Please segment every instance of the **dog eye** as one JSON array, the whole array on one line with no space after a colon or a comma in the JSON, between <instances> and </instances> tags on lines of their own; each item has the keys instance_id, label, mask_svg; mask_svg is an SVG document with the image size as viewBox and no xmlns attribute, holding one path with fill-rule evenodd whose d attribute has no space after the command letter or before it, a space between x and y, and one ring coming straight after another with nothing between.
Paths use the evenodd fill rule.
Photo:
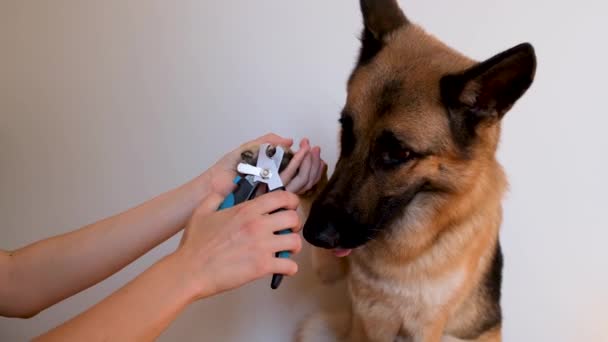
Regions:
<instances>
[{"instance_id":1,"label":"dog eye","mask_svg":"<svg viewBox=\"0 0 608 342\"><path fill-rule=\"evenodd\" d=\"M414 153L409 150L404 149L402 150L386 151L381 154L381 161L384 166L389 167L393 167L398 166L404 164L408 162L414 158Z\"/></svg>"}]
</instances>

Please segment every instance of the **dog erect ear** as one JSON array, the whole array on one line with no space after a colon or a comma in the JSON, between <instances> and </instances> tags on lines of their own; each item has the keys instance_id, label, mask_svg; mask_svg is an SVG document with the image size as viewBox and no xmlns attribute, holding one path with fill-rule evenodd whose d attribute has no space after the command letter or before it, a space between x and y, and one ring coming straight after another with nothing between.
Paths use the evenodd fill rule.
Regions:
<instances>
[{"instance_id":1,"label":"dog erect ear","mask_svg":"<svg viewBox=\"0 0 608 342\"><path fill-rule=\"evenodd\" d=\"M387 34L407 23L407 19L401 10L396 0L359 0L364 21L365 29L371 33L375 39L380 40Z\"/></svg>"},{"instance_id":2,"label":"dog erect ear","mask_svg":"<svg viewBox=\"0 0 608 342\"><path fill-rule=\"evenodd\" d=\"M358 64L360 65L365 64L371 60L382 48L384 38L390 33L408 23L407 19L399 7L397 0L360 0L360 4L364 22L364 28L361 39L362 43L362 47Z\"/></svg>"},{"instance_id":3,"label":"dog erect ear","mask_svg":"<svg viewBox=\"0 0 608 342\"><path fill-rule=\"evenodd\" d=\"M536 57L532 45L525 43L514 47L472 67L460 74L444 76L441 81L441 93L444 103L449 109L452 121L456 123L458 129L469 131L464 133L473 134L476 126L483 120L500 120L512 106L526 91L530 86L534 78L536 66Z\"/></svg>"}]
</instances>

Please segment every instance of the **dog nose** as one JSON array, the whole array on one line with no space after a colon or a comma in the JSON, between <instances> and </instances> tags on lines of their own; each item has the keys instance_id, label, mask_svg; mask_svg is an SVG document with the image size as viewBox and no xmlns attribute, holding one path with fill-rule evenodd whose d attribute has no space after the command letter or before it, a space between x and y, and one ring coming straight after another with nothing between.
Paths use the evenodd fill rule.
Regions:
<instances>
[{"instance_id":1,"label":"dog nose","mask_svg":"<svg viewBox=\"0 0 608 342\"><path fill-rule=\"evenodd\" d=\"M319 241L332 247L336 247L338 243L339 239L339 233L334 225L330 222L327 225L326 229L325 229L319 234L318 239Z\"/></svg>"},{"instance_id":2,"label":"dog nose","mask_svg":"<svg viewBox=\"0 0 608 342\"><path fill-rule=\"evenodd\" d=\"M340 233L337 224L346 222L340 217L343 215L338 215L339 210L336 208L325 206L313 206L310 214L305 224L303 231L304 238L313 245L318 247L330 249L338 247L340 240Z\"/></svg>"},{"instance_id":3,"label":"dog nose","mask_svg":"<svg viewBox=\"0 0 608 342\"><path fill-rule=\"evenodd\" d=\"M357 210L346 207L339 207L335 205L315 202L312 206L309 216L303 228L303 235L306 241L314 246L327 249L351 249L359 247L369 241L379 230L368 224L357 215Z\"/></svg>"},{"instance_id":4,"label":"dog nose","mask_svg":"<svg viewBox=\"0 0 608 342\"><path fill-rule=\"evenodd\" d=\"M318 229L319 227L315 230L309 229L304 231L304 235L305 239L315 246L323 248L331 249L337 247L339 242L339 233L335 226L330 222L326 222L322 229Z\"/></svg>"}]
</instances>

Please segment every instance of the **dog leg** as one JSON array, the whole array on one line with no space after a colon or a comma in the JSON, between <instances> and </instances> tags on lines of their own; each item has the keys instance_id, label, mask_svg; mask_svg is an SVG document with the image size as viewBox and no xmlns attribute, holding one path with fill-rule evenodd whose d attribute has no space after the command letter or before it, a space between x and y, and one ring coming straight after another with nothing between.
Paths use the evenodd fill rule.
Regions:
<instances>
[{"instance_id":1,"label":"dog leg","mask_svg":"<svg viewBox=\"0 0 608 342\"><path fill-rule=\"evenodd\" d=\"M334 283L344 278L347 272L347 263L345 258L338 258L329 250L313 247L312 250L312 265L313 269L322 283L329 285ZM300 214L304 222L309 214L313 201L323 189L328 182L327 169L325 169L321 181L305 194L301 195Z\"/></svg>"},{"instance_id":2,"label":"dog leg","mask_svg":"<svg viewBox=\"0 0 608 342\"><path fill-rule=\"evenodd\" d=\"M298 342L350 342L351 340L346 338L350 329L351 314L350 311L339 312L341 313L329 312L319 312L310 316L302 322L298 330L295 341Z\"/></svg>"},{"instance_id":3,"label":"dog leg","mask_svg":"<svg viewBox=\"0 0 608 342\"><path fill-rule=\"evenodd\" d=\"M372 300L358 301L353 298L353 317L349 335L348 341L359 342L375 342L412 341L410 335L406 332L400 331L402 322L389 303L385 303L371 299Z\"/></svg>"}]
</instances>

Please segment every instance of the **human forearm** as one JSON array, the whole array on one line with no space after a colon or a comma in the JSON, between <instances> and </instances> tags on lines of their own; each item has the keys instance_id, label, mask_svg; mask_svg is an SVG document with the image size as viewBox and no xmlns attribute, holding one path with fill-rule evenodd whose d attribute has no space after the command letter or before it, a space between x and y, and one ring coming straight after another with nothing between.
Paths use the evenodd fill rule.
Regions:
<instances>
[{"instance_id":1,"label":"human forearm","mask_svg":"<svg viewBox=\"0 0 608 342\"><path fill-rule=\"evenodd\" d=\"M207 191L205 174L190 182L122 213L66 234L38 242L15 251L10 255L10 276L0 292L0 314L11 316L28 317L62 300L91 286L108 277L173 235L183 227Z\"/></svg>"},{"instance_id":2,"label":"human forearm","mask_svg":"<svg viewBox=\"0 0 608 342\"><path fill-rule=\"evenodd\" d=\"M292 140L270 134L244 144L226 155L199 177L184 185L123 213L90 225L73 232L39 242L10 253L0 253L0 316L29 317L48 307L105 279L177 232L184 226L197 206L199 214L205 215L215 212L223 199L235 187L232 181L237 174L235 168L240 160L242 152L256 150L261 143L269 143L284 146L291 146ZM323 167L318 147L311 150L308 142L305 138L300 145L300 150L296 153L281 177L289 192L302 193L316 183ZM199 206L202 199L216 198L205 206ZM280 260L283 267L295 267L284 260ZM276 273L289 274L291 269Z\"/></svg>"},{"instance_id":3,"label":"human forearm","mask_svg":"<svg viewBox=\"0 0 608 342\"><path fill-rule=\"evenodd\" d=\"M151 341L158 337L162 332L193 299L199 284L195 286L188 277L188 272L182 268L182 262L173 254L164 258L125 286L87 311L66 322L60 326L39 337L34 341Z\"/></svg>"},{"instance_id":4,"label":"human forearm","mask_svg":"<svg viewBox=\"0 0 608 342\"><path fill-rule=\"evenodd\" d=\"M164 258L125 286L89 310L39 337L37 341L153 341L190 302L241 286L256 279L275 273L293 275L297 270L297 266L293 260L273 257L278 251L287 250L297 253L301 248L301 239L298 234L279 236L274 233L289 226L297 232L301 229L301 223L295 210L299 203L297 196L286 192L276 192L258 197L254 200L226 210L208 213L207 208L217 208L223 198L217 194L209 196L194 213L177 251Z\"/></svg>"}]
</instances>

